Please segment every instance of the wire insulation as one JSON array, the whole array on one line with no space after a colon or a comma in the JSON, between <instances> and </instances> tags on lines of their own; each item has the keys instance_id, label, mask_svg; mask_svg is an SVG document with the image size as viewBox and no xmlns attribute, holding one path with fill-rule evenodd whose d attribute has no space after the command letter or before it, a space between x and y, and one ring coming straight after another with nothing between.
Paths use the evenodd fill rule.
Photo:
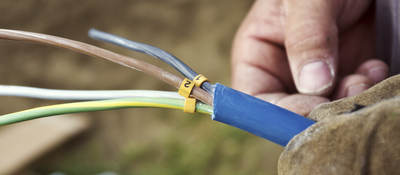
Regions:
<instances>
[{"instance_id":1,"label":"wire insulation","mask_svg":"<svg viewBox=\"0 0 400 175\"><path fill-rule=\"evenodd\" d=\"M69 49L87 55L106 59L119 64L125 66L144 72L157 78L178 89L180 84L183 79L172 74L158 67L143 61L138 60L125 56L91 45L84 43L64 38L48 35L30 32L20 31L14 30L0 29L0 39L19 40L24 41L28 41L50 45ZM195 87L192 94L194 97L208 104L212 105L212 99L211 95L202 89L197 87Z\"/></svg>"},{"instance_id":2,"label":"wire insulation","mask_svg":"<svg viewBox=\"0 0 400 175\"><path fill-rule=\"evenodd\" d=\"M257 98L235 90L217 83L214 98L213 108L214 110L212 119L246 131L258 136L264 138L280 145L285 146L293 137L309 127L316 122L309 119L270 103Z\"/></svg>"},{"instance_id":3,"label":"wire insulation","mask_svg":"<svg viewBox=\"0 0 400 175\"><path fill-rule=\"evenodd\" d=\"M170 65L183 75L191 80L193 80L198 74L181 60L170 53L163 50L154 46L142 43L129 40L120 36L119 36L94 29L90 29L88 34L91 38L102 41L114 44L128 49L146 54L154 57L159 59L164 62ZM210 83L206 82L202 86L203 89L212 94L214 87Z\"/></svg>"},{"instance_id":4,"label":"wire insulation","mask_svg":"<svg viewBox=\"0 0 400 175\"><path fill-rule=\"evenodd\" d=\"M98 101L82 102L69 103L35 108L13 113L0 116L0 126L28 120L50 116L65 114L84 112L109 110L126 108L149 107L165 108L176 109L183 109L184 103L184 99L158 98L143 98L140 97L136 98L128 98L109 100ZM200 102L196 104L196 112L206 114L212 114L213 108L210 106Z\"/></svg>"},{"instance_id":5,"label":"wire insulation","mask_svg":"<svg viewBox=\"0 0 400 175\"><path fill-rule=\"evenodd\" d=\"M4 85L0 85L0 96L13 96L34 98L54 100L76 100L80 101L93 100L100 100L121 98L138 97L155 97L164 98L185 99L176 92L163 91L141 90L66 90L50 89L22 86Z\"/></svg>"}]
</instances>

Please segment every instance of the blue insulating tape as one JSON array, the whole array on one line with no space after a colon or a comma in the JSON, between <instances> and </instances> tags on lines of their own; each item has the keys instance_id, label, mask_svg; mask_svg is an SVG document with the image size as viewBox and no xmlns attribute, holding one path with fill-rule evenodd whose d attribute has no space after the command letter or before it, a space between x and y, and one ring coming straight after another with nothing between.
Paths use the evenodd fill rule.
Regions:
<instances>
[{"instance_id":1,"label":"blue insulating tape","mask_svg":"<svg viewBox=\"0 0 400 175\"><path fill-rule=\"evenodd\" d=\"M224 123L241 129L266 139L283 146L286 146L289 141L296 135L315 123L314 121L272 104L254 97L235 90L217 83L214 95L213 105L214 109L212 119Z\"/></svg>"}]
</instances>

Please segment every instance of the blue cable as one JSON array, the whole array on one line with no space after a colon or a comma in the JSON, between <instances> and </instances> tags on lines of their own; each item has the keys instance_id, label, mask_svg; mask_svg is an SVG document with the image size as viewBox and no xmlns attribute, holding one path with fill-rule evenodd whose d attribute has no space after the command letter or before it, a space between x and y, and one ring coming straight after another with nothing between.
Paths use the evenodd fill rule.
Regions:
<instances>
[{"instance_id":1,"label":"blue cable","mask_svg":"<svg viewBox=\"0 0 400 175\"><path fill-rule=\"evenodd\" d=\"M213 103L213 114L212 119L246 131L258 136L266 139L283 146L286 146L289 141L295 136L316 122L287 110L267 102L243 93L217 83L216 85Z\"/></svg>"},{"instance_id":2,"label":"blue cable","mask_svg":"<svg viewBox=\"0 0 400 175\"><path fill-rule=\"evenodd\" d=\"M94 39L99 40L117 45L131 50L147 54L156 58L157 58L173 67L179 72L186 77L192 80L199 74L197 73L179 59L173 55L159 48L150 45L129 40L125 38L108 33L104 32L94 29L89 29L89 36ZM215 87L211 84L207 82L202 83L202 88L212 95Z\"/></svg>"}]
</instances>

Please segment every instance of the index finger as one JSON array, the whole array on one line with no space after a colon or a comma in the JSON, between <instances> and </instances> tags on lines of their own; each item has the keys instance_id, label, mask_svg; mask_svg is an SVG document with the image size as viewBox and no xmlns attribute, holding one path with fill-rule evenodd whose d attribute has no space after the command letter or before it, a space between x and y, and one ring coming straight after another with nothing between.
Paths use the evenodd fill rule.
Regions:
<instances>
[{"instance_id":1,"label":"index finger","mask_svg":"<svg viewBox=\"0 0 400 175\"><path fill-rule=\"evenodd\" d=\"M285 91L288 87L292 88L293 84L286 56L285 51L282 45L283 41L283 32L281 22L280 1L276 0L272 0L268 1L256 1L240 28L235 38L232 53L232 79L233 87L237 89L253 95L263 93Z\"/></svg>"}]
</instances>

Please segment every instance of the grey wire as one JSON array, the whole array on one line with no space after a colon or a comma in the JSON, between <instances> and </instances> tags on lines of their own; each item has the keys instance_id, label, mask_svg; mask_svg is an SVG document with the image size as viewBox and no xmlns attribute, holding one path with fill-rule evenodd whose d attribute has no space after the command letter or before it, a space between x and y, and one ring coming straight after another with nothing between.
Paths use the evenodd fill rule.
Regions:
<instances>
[{"instance_id":1,"label":"grey wire","mask_svg":"<svg viewBox=\"0 0 400 175\"><path fill-rule=\"evenodd\" d=\"M30 87L24 86L4 85L0 85L0 96L11 96L24 97L44 99L55 100L73 100L77 101L90 100L100 100L120 98L137 97L156 97L165 98L184 99L176 92L164 91L142 90L63 90L49 89Z\"/></svg>"},{"instance_id":2,"label":"grey wire","mask_svg":"<svg viewBox=\"0 0 400 175\"><path fill-rule=\"evenodd\" d=\"M94 39L114 44L131 50L147 54L154 57L159 59L164 62L170 65L183 75L191 80L193 80L198 74L187 65L179 59L173 55L159 48L150 45L129 40L125 38L108 33L104 32L94 29L89 29L89 36ZM212 95L214 90L215 86L207 82L204 82L201 87Z\"/></svg>"}]
</instances>

